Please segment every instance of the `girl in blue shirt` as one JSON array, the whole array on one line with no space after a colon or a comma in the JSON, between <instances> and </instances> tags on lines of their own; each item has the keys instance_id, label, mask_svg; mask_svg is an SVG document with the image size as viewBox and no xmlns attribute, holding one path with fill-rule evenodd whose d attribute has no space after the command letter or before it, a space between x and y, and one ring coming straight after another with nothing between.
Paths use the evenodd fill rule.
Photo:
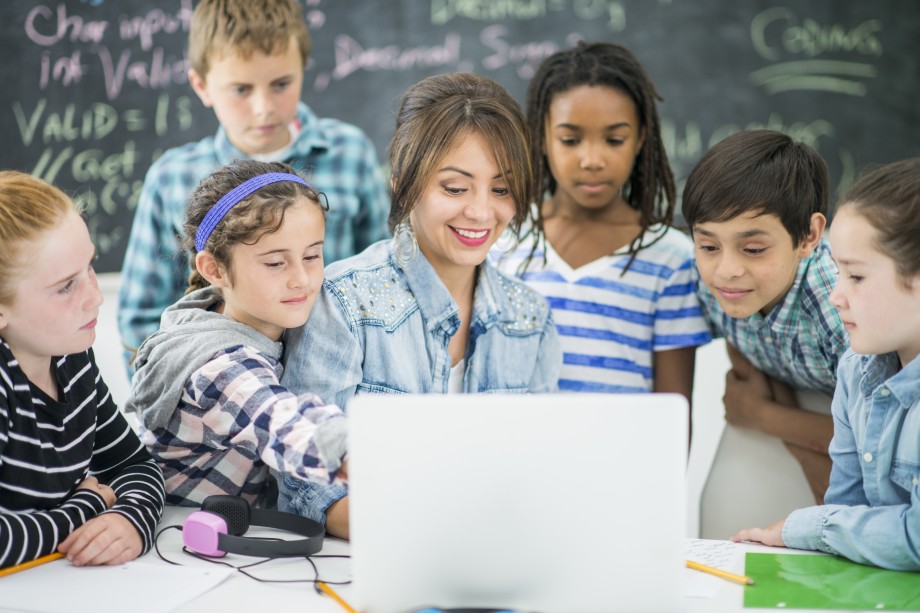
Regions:
<instances>
[{"instance_id":1,"label":"girl in blue shirt","mask_svg":"<svg viewBox=\"0 0 920 613\"><path fill-rule=\"evenodd\" d=\"M830 232L831 250L840 270L838 283L830 297L847 330L851 346L838 365L838 380L833 402L834 436L829 447L833 466L824 505L797 510L784 519L765 528L744 529L731 538L735 541L748 540L776 546L825 551L862 563L898 570L920 570L920 358L920 157L887 165L863 177L849 190L837 211Z\"/></svg>"},{"instance_id":2,"label":"girl in blue shirt","mask_svg":"<svg viewBox=\"0 0 920 613\"><path fill-rule=\"evenodd\" d=\"M322 292L306 326L288 332L283 383L294 391L309 391L344 407L356 393L554 392L562 358L549 308L540 295L494 269L486 259L490 248L506 228L518 230L533 199L533 179L524 114L512 97L498 83L478 75L455 73L430 77L416 84L404 95L390 149L392 203L389 220L395 239L374 244L358 255L327 267ZM287 481L281 492L279 507L309 516L344 512L344 503L325 511L345 495L345 488Z\"/></svg>"}]
</instances>

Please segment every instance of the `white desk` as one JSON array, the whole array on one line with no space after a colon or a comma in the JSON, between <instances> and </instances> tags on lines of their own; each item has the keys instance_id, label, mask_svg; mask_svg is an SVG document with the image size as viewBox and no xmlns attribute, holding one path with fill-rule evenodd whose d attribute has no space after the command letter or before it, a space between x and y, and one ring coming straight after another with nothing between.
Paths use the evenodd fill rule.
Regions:
<instances>
[{"instance_id":1,"label":"white desk","mask_svg":"<svg viewBox=\"0 0 920 613\"><path fill-rule=\"evenodd\" d=\"M322 613L343 613L344 609L329 597L316 593L312 583L260 583L239 573L235 573L219 586L175 611L195 613L206 611L230 612L235 611L273 611L278 613L295 610ZM314 577L312 567L304 559L280 558L255 567L248 572L258 577L269 579L306 579ZM160 552L170 560L189 566L208 567L214 564L183 553L180 530L168 530L159 537ZM350 560L341 558L314 558L321 579L328 581L350 580ZM194 509L167 506L158 529L172 525L181 525L183 519ZM349 554L349 544L345 541L327 537L320 554ZM236 555L230 555L218 559L239 566L259 559ZM139 560L144 563L165 564L153 550ZM259 536L274 532L254 527L246 534ZM348 586L332 586L347 602Z\"/></svg>"},{"instance_id":2,"label":"white desk","mask_svg":"<svg viewBox=\"0 0 920 613\"><path fill-rule=\"evenodd\" d=\"M343 609L329 597L317 594L311 584L261 584L237 573L218 587L182 607L177 611L200 613L204 611L254 611L253 603L258 603L258 610L283 612L296 610L323 613L343 613ZM686 613L722 613L743 611L743 587L719 578L705 576L719 588L715 598L686 598ZM252 572L260 577L280 579L312 577L312 569L305 561L297 559L277 559L255 568ZM169 530L160 537L160 549L168 558L190 566L211 565L181 553L181 535L179 530ZM346 559L319 559L315 560L321 578L331 581L350 578L350 562ZM334 538L327 538L321 554L349 554L348 543ZM161 527L180 523L190 509L167 508ZM787 551L762 546L745 544L742 551L774 552ZM153 551L139 560L143 563L164 564ZM348 602L351 591L350 586L333 586L337 593ZM245 563L245 556L228 556L230 562L236 565ZM743 573L743 555L738 567L730 570ZM815 610L785 609L789 611L805 611L820 613ZM255 527L249 534L260 534Z\"/></svg>"},{"instance_id":3,"label":"white desk","mask_svg":"<svg viewBox=\"0 0 920 613\"><path fill-rule=\"evenodd\" d=\"M265 584L233 571L228 578L216 587L174 609L181 612L199 613L203 611L236 612L272 611L281 613L299 611L322 613L343 613L344 609L328 596L318 594L311 583ZM73 568L63 560L55 562L58 581L76 586L64 596L64 602L80 602L83 611L99 611L99 598L107 602L109 611L128 611L146 605L146 609L159 612L165 605L157 605L156 590L169 590L172 581L174 589L179 580L173 569L157 582L149 575L161 576L167 564L152 551L130 565L138 571L137 565L146 565L150 572L140 572L143 580L132 589L127 589L123 582L125 575L116 575L122 583L120 590L112 584L112 574L94 573L93 568ZM714 596L710 598L684 597L685 613L722 613L743 611L743 587L722 579L687 569L688 577L696 587L708 588ZM181 530L172 529L163 533L159 540L160 551L169 559L188 567L197 567L193 576L180 575L195 584L200 580L197 571L224 567L182 553ZM314 578L312 567L303 559L274 559L250 570L252 574L265 579L301 579ZM50 590L43 603L43 589L54 590L53 580L45 577L37 570L24 571L20 577L34 572L29 581L41 584L24 593L29 610L60 609L61 594ZM321 578L328 582L350 579L350 560L341 558L313 558ZM169 507L160 526L179 525L192 509ZM327 538L321 554L349 554L349 543L333 538ZM239 566L259 559L235 555L220 559ZM352 590L349 586L334 586L335 591L347 601L351 600ZM277 536L276 532L255 527L248 532L252 536ZM3 585L5 578L0 580L0 611L11 611L9 601L4 602ZM741 545L741 551L781 551L761 546ZM727 569L740 574L743 570L743 555L739 555L735 568ZM616 612L614 599L610 610ZM115 568L116 573L128 571ZM675 589L672 585L661 589Z\"/></svg>"}]
</instances>

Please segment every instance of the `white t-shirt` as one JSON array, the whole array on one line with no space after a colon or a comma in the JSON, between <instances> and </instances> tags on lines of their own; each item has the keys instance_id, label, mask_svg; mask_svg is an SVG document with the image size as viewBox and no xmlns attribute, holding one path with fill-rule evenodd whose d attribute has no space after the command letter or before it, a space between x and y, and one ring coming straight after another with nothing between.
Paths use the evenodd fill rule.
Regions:
<instances>
[{"instance_id":1,"label":"white t-shirt","mask_svg":"<svg viewBox=\"0 0 920 613\"><path fill-rule=\"evenodd\" d=\"M463 378L464 380L465 366L465 360L460 360L456 365L451 368L449 376L447 393L452 394L456 394L463 393L464 389Z\"/></svg>"},{"instance_id":2,"label":"white t-shirt","mask_svg":"<svg viewBox=\"0 0 920 613\"><path fill-rule=\"evenodd\" d=\"M299 135L301 130L299 122L295 120L289 124L289 131L290 137L288 143L281 148L272 152L257 154L250 154L250 158L254 160L267 163L272 162L283 162L290 157L290 152L294 143Z\"/></svg>"}]
</instances>

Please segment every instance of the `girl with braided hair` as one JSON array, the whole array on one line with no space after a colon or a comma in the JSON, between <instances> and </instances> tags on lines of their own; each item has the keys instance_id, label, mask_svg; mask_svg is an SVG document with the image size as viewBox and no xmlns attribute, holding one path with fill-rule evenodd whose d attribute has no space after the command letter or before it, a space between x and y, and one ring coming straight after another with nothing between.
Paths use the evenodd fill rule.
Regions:
<instances>
[{"instance_id":1,"label":"girl with braided hair","mask_svg":"<svg viewBox=\"0 0 920 613\"><path fill-rule=\"evenodd\" d=\"M711 339L692 286L693 250L690 238L672 226L675 198L674 181L663 144L656 102L661 97L637 59L625 48L613 43L583 43L545 58L527 89L526 112L533 146L532 157L539 200L533 211L531 227L524 229L515 247L494 253L503 272L515 275L549 299L564 354L559 387L561 391L606 392L676 392L691 398L695 348Z\"/></svg>"}]
</instances>

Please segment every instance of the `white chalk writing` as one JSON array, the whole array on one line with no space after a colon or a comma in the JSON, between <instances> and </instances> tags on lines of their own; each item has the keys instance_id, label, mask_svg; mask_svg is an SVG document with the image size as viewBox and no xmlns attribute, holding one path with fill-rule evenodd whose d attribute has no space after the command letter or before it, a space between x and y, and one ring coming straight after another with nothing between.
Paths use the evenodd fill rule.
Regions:
<instances>
[{"instance_id":1,"label":"white chalk writing","mask_svg":"<svg viewBox=\"0 0 920 613\"><path fill-rule=\"evenodd\" d=\"M443 44L406 48L402 48L397 45L365 48L357 40L347 35L339 35L335 37L335 67L331 74L335 80L343 79L359 70L391 70L404 71L422 67L440 67L456 65L460 59L460 35L453 33L446 33Z\"/></svg>"}]
</instances>

